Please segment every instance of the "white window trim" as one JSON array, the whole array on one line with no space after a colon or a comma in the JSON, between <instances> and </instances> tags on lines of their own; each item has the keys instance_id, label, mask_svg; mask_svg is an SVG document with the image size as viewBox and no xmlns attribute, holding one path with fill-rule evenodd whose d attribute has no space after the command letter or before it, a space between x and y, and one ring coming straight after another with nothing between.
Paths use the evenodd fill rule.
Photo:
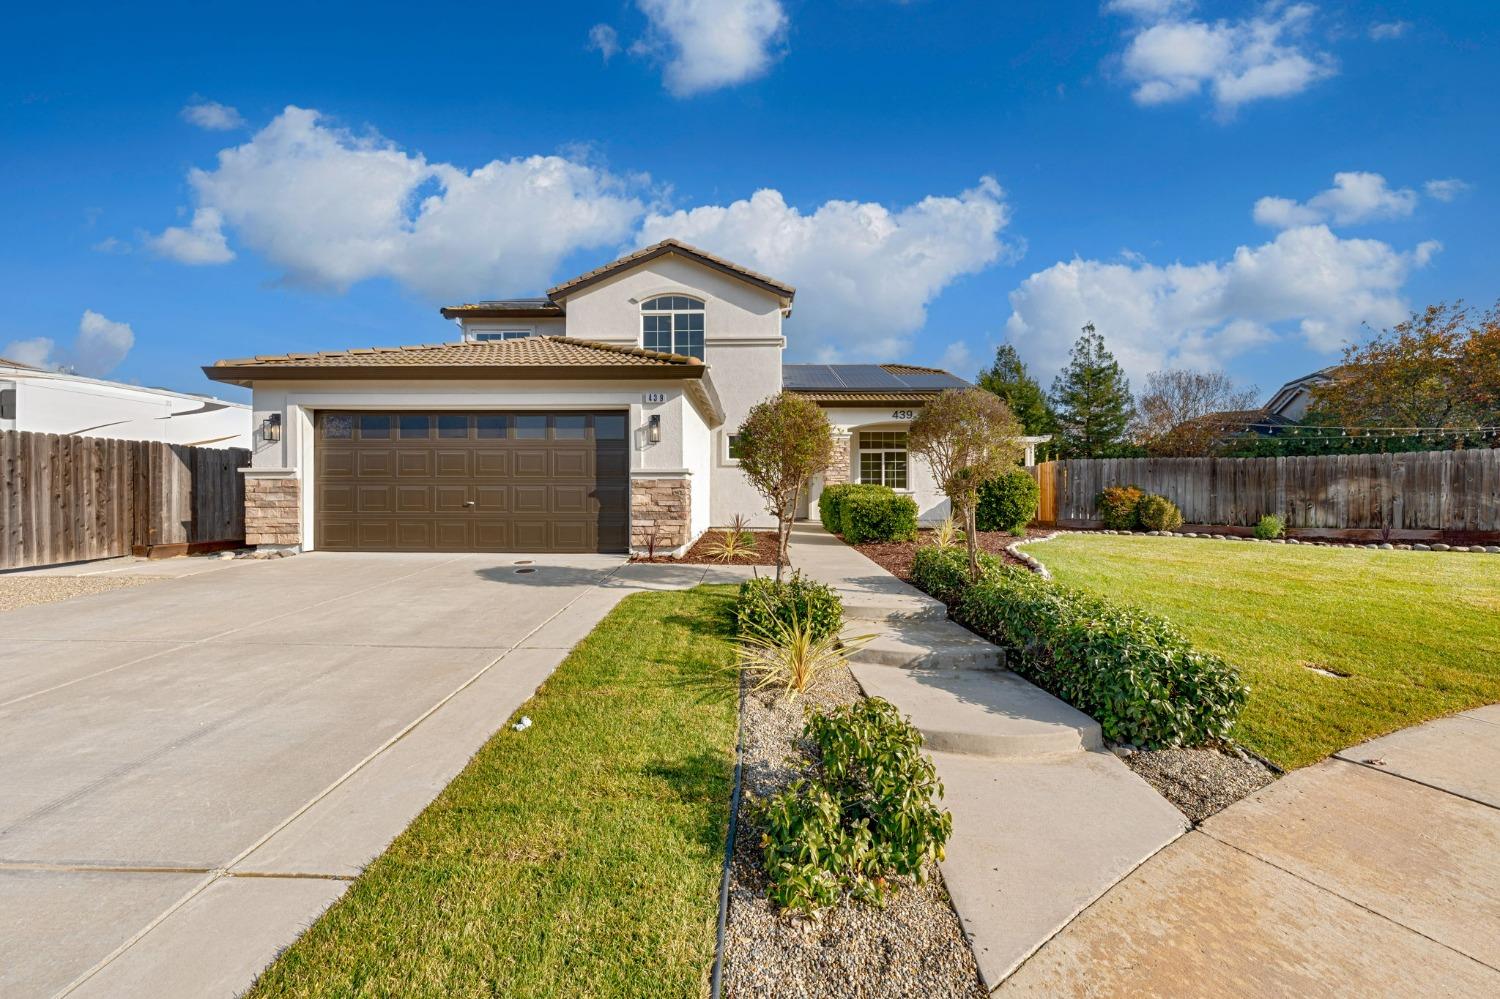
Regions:
<instances>
[{"instance_id":1,"label":"white window trim","mask_svg":"<svg viewBox=\"0 0 1500 999\"><path fill-rule=\"evenodd\" d=\"M906 433L906 429L892 430L855 430L853 444L852 467L851 471L856 481L863 484L867 482L864 478L861 458L866 454L892 454L899 453L906 456L906 485L902 487L891 487L896 493L909 494L915 492L912 483L912 459L909 447L903 448L877 447L865 448L862 443L862 436L867 433ZM882 481L871 484L886 484Z\"/></svg>"},{"instance_id":2,"label":"white window trim","mask_svg":"<svg viewBox=\"0 0 1500 999\"><path fill-rule=\"evenodd\" d=\"M512 339L523 338L536 335L536 327L523 327L489 328L470 331L467 335L467 339L471 342L497 342L504 341L508 337Z\"/></svg>"},{"instance_id":3,"label":"white window trim","mask_svg":"<svg viewBox=\"0 0 1500 999\"><path fill-rule=\"evenodd\" d=\"M740 459L730 457L730 438L737 435L726 430L721 432L720 464L724 466L739 466L741 463Z\"/></svg>"},{"instance_id":4,"label":"white window trim","mask_svg":"<svg viewBox=\"0 0 1500 999\"><path fill-rule=\"evenodd\" d=\"M638 344L643 349L657 349L645 347L645 317L650 316L674 316L680 314L701 314L704 318L704 349L706 357L707 335L707 300L700 293L677 290L667 290L640 298L638 333ZM682 297L698 303L698 308L682 309L646 309L646 303L662 297ZM672 353L677 351L675 323L673 323L672 344Z\"/></svg>"}]
</instances>

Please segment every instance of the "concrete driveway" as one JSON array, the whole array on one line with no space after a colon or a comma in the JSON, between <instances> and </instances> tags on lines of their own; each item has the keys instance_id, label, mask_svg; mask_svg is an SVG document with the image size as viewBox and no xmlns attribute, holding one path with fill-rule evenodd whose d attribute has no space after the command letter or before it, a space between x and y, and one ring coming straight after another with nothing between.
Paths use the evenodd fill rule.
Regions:
<instances>
[{"instance_id":1,"label":"concrete driveway","mask_svg":"<svg viewBox=\"0 0 1500 999\"><path fill-rule=\"evenodd\" d=\"M232 996L342 892L352 878L424 807L606 612L633 589L695 585L705 570L627 565L615 556L351 555L315 553L285 560L211 562L212 571L0 614L0 996Z\"/></svg>"}]
</instances>

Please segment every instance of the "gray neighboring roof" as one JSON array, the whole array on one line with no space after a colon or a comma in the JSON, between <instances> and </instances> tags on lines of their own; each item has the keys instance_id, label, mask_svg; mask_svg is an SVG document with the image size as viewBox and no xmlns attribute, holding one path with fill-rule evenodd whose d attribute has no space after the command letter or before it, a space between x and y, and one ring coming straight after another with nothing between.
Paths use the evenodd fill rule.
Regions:
<instances>
[{"instance_id":1,"label":"gray neighboring roof","mask_svg":"<svg viewBox=\"0 0 1500 999\"><path fill-rule=\"evenodd\" d=\"M783 364L783 385L788 390L801 393L849 393L853 392L937 393L947 389L960 389L972 387L970 383L944 370L903 364Z\"/></svg>"},{"instance_id":2,"label":"gray neighboring roof","mask_svg":"<svg viewBox=\"0 0 1500 999\"><path fill-rule=\"evenodd\" d=\"M1269 413L1278 413L1287 407L1296 396L1310 386L1330 381L1343 364L1335 364L1289 381L1274 393L1263 408Z\"/></svg>"},{"instance_id":3,"label":"gray neighboring roof","mask_svg":"<svg viewBox=\"0 0 1500 999\"><path fill-rule=\"evenodd\" d=\"M6 366L31 370L39 370L35 366L12 360L0 356L0 366Z\"/></svg>"}]
</instances>

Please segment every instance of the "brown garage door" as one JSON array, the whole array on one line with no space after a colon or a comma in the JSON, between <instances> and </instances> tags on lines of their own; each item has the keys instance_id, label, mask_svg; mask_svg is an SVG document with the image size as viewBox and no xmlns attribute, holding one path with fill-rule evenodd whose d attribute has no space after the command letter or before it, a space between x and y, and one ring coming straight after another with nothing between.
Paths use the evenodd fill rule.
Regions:
<instances>
[{"instance_id":1,"label":"brown garage door","mask_svg":"<svg viewBox=\"0 0 1500 999\"><path fill-rule=\"evenodd\" d=\"M375 551L624 552L628 541L628 455L624 412L323 412L318 415L316 451L316 547L326 550Z\"/></svg>"}]
</instances>

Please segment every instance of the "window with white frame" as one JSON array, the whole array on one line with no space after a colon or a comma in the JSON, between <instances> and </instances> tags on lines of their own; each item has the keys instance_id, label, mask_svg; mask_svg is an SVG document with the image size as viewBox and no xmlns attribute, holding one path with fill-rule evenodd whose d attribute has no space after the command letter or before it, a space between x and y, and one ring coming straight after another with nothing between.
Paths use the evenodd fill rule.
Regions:
<instances>
[{"instance_id":1,"label":"window with white frame","mask_svg":"<svg viewBox=\"0 0 1500 999\"><path fill-rule=\"evenodd\" d=\"M859 479L861 483L878 484L905 490L908 486L908 466L907 433L903 431L869 431L860 433L858 438L859 458Z\"/></svg>"},{"instance_id":2,"label":"window with white frame","mask_svg":"<svg viewBox=\"0 0 1500 999\"><path fill-rule=\"evenodd\" d=\"M704 302L681 294L654 297L642 303L642 346L646 349L692 357L702 360L704 356Z\"/></svg>"},{"instance_id":3,"label":"window with white frame","mask_svg":"<svg viewBox=\"0 0 1500 999\"><path fill-rule=\"evenodd\" d=\"M737 434L732 434L726 433L724 436L724 443L725 449L724 458L727 464L738 464L740 460L739 443L741 437Z\"/></svg>"},{"instance_id":4,"label":"window with white frame","mask_svg":"<svg viewBox=\"0 0 1500 999\"><path fill-rule=\"evenodd\" d=\"M472 339L477 342L505 341L525 338L534 335L534 331L530 329L512 329L510 330L496 330L476 332L472 334Z\"/></svg>"}]
</instances>

